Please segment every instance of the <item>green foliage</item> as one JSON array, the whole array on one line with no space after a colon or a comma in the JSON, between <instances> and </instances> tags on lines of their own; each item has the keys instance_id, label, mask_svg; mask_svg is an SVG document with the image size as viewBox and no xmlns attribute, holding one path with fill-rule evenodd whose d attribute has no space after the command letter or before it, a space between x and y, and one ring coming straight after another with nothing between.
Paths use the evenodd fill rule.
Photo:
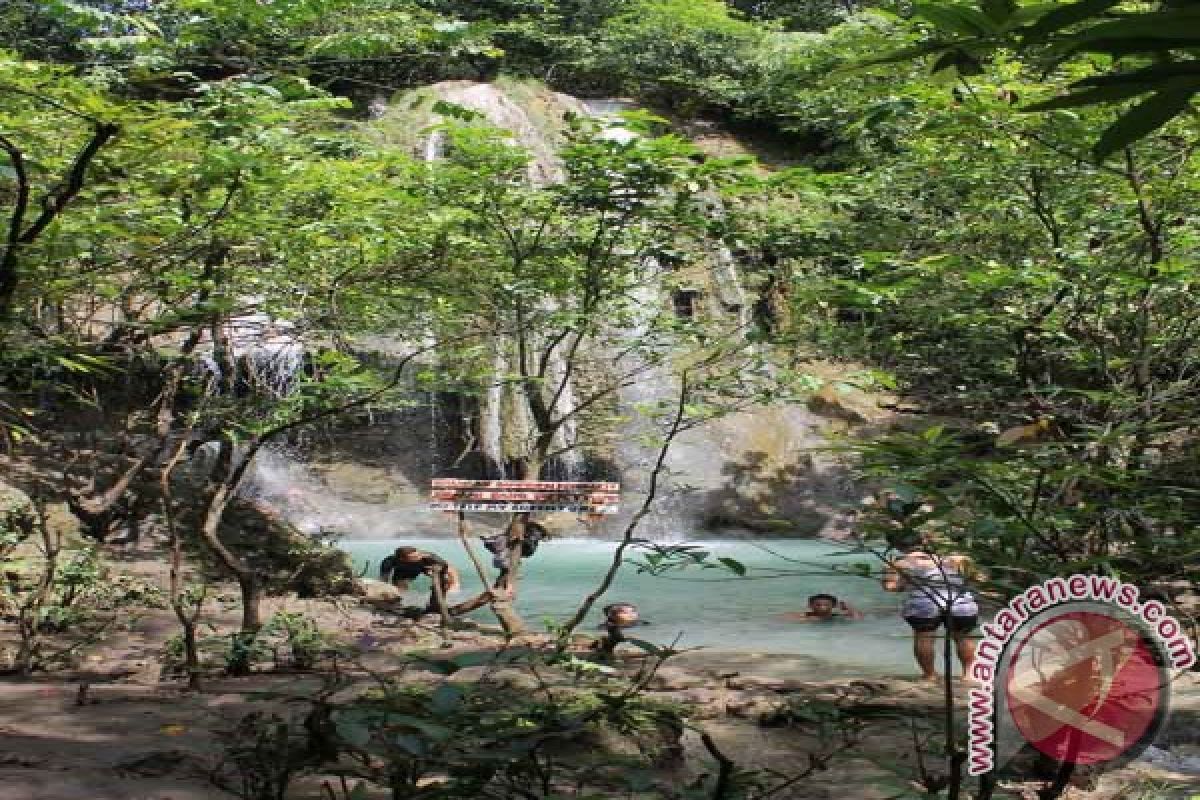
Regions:
<instances>
[{"instance_id":1,"label":"green foliage","mask_svg":"<svg viewBox=\"0 0 1200 800\"><path fill-rule=\"evenodd\" d=\"M297 669L305 670L313 668L322 657L337 650L333 637L320 630L315 620L299 612L278 611L264 627L258 641L275 636L282 638L283 644L289 651L291 665Z\"/></svg>"},{"instance_id":2,"label":"green foliage","mask_svg":"<svg viewBox=\"0 0 1200 800\"><path fill-rule=\"evenodd\" d=\"M877 59L875 63L890 62L925 54L935 55L932 71L955 70L963 76L983 72L983 60L1003 48L1011 48L1035 64L1061 69L1064 64L1089 61L1105 63L1111 69L1070 82L1063 95L1026 106L1029 111L1118 103L1144 95L1150 95L1122 112L1102 133L1091 150L1100 162L1192 110L1192 99L1200 89L1200 65L1193 56L1200 43L1200 11L1186 4L1163 3L1147 4L1134 9L1119 9L1117 0L1080 0L1074 3L1019 5L1011 0L980 0L978 8L962 3L917 3L915 13L934 28L934 35L914 48Z\"/></svg>"},{"instance_id":3,"label":"green foliage","mask_svg":"<svg viewBox=\"0 0 1200 800\"><path fill-rule=\"evenodd\" d=\"M748 65L753 64L753 52L765 38L762 29L730 13L725 3L714 0L639 0L626 11L610 20L602 32L594 59L594 69L618 76L624 86L643 95L655 97L676 106L727 107L734 102Z\"/></svg>"},{"instance_id":4,"label":"green foliage","mask_svg":"<svg viewBox=\"0 0 1200 800\"><path fill-rule=\"evenodd\" d=\"M434 687L385 685L332 712L338 738L356 760L380 762L385 765L372 779L390 786L393 792L420 795L430 775L442 775L438 797L467 797L485 793L506 798L519 786L551 786L566 780L589 788L623 784L629 774L647 766L678 734L680 723L673 708L644 698L603 678L594 690L514 691L490 680L486 673L478 683L442 683ZM645 749L643 755L616 756L610 753L578 753L567 758L563 749L595 741L601 731L609 731ZM517 668L528 667L530 678L538 674L537 656L517 660Z\"/></svg>"}]
</instances>

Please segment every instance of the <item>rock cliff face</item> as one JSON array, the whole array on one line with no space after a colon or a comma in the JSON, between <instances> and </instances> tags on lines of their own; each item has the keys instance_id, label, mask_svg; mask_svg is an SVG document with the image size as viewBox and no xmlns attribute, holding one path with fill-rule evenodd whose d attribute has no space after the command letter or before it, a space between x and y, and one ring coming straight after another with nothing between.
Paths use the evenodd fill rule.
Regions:
<instances>
[{"instance_id":1,"label":"rock cliff face","mask_svg":"<svg viewBox=\"0 0 1200 800\"><path fill-rule=\"evenodd\" d=\"M423 510L429 479L436 475L499 476L512 455L513 443L526 439L531 421L528 406L516 392L496 384L476 401L431 395L425 408L361 424L346 424L323 444L296 458L279 452L264 456L255 485L263 498L282 507L300 527L333 529L350 536L374 538L449 530L444 519ZM670 476L652 515L644 522L643 535L664 540L683 539L708 531L738 529L783 535L834 533L840 524L838 507L855 493L843 470L824 450L829 429L878 421L882 413L871 396L859 391L840 392L829 385L812 404L781 404L735 413L685 433L675 444L667 465ZM446 82L401 94L375 109L368 129L378 142L432 161L444 156L444 143L436 127L448 103L478 115L478 122L506 130L531 154L529 181L544 185L564 178L559 155L570 115L592 117L605 129L602 135L620 141L635 135L621 127L619 113L632 105L620 99L578 99L531 82L501 79L494 83ZM579 430L565 425L555 445L567 449L577 441L608 441L614 444L581 448L550 467L549 477L564 479L617 479L623 483L625 513L593 530L615 533L640 501L658 446L643 441L646 425L637 408L672 396L677 377L665 366L651 369L605 406L580 417ZM709 252L673 274L671 285L643 286L645 306L669 313L723 318L732 327L749 328L755 305L767 304L780 287L750 285L733 252L714 239ZM586 372L569 384L559 402L569 405L588 388ZM495 352L494 374L512 372L505 353ZM714 197L712 214L724 213Z\"/></svg>"}]
</instances>

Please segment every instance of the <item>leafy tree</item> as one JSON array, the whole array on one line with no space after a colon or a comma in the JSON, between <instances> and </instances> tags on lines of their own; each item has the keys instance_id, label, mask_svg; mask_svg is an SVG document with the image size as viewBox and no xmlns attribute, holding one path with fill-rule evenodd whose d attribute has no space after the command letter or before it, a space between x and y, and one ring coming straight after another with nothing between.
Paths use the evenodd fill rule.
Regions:
<instances>
[{"instance_id":1,"label":"leafy tree","mask_svg":"<svg viewBox=\"0 0 1200 800\"><path fill-rule=\"evenodd\" d=\"M595 69L619 76L622 86L645 98L683 109L709 108L726 109L736 104L747 72L753 69L755 49L765 40L762 29L730 12L725 3L714 0L687 2L680 0L639 0L607 23L600 35L593 63Z\"/></svg>"},{"instance_id":2,"label":"leafy tree","mask_svg":"<svg viewBox=\"0 0 1200 800\"><path fill-rule=\"evenodd\" d=\"M1112 0L1082 0L1078 2L1023 6L1011 0L981 0L978 6L961 3L917 3L915 13L933 29L933 35L914 47L882 59L887 62L926 54L935 55L932 71L953 70L966 76L983 72L983 62L1004 49L1013 49L1032 65L1061 74L1078 65L1102 64L1097 74L1076 75L1059 95L1026 106L1026 110L1039 111L1121 103L1125 110L1104 129L1092 148L1096 160L1104 160L1176 119L1193 111L1192 99L1200 89L1200 68L1194 54L1200 43L1200 8L1188 0L1134 5ZM1144 98L1131 106L1124 105L1135 98Z\"/></svg>"}]
</instances>

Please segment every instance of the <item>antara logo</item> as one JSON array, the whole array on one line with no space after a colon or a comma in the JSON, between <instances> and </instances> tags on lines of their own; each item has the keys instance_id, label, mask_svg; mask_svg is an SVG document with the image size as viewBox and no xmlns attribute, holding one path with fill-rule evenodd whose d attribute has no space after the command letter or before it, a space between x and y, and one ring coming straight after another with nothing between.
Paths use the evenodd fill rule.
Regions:
<instances>
[{"instance_id":1,"label":"antara logo","mask_svg":"<svg viewBox=\"0 0 1200 800\"><path fill-rule=\"evenodd\" d=\"M1141 602L1138 588L1106 576L1077 575L1049 580L1018 595L984 629L971 677L980 684L969 692L969 774L980 775L1004 766L997 745L1002 732L1011 732L1018 744L1028 744L1055 760L1079 764L1108 764L1135 756L1151 743L1164 721L1169 702L1170 668L1185 669L1196 663L1194 646L1179 624L1158 601ZM1020 747L1008 747L1009 756Z\"/></svg>"}]
</instances>

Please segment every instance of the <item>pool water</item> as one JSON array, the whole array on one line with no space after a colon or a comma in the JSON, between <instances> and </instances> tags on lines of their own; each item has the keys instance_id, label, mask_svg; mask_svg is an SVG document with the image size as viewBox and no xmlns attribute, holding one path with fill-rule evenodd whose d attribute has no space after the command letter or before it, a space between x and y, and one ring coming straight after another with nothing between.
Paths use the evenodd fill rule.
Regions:
<instances>
[{"instance_id":1,"label":"pool water","mask_svg":"<svg viewBox=\"0 0 1200 800\"><path fill-rule=\"evenodd\" d=\"M910 631L899 615L901 596L884 592L875 579L832 572L833 565L874 561L870 554L851 554L834 544L817 540L723 540L698 543L714 555L736 559L747 567L747 575L741 578L722 570L689 569L656 576L639 572L628 563L582 628L594 631L603 619L599 607L618 600L636 603L648 625L638 628L636 636L656 643L730 651L811 656L830 663L855 667L855 671L882 674L913 674ZM534 556L522 562L517 608L532 628L567 618L598 583L611 560L615 542L583 539L556 539L543 543ZM463 577L464 589L451 595L452 602L474 595L479 579L460 543L454 539L393 539L385 540L344 540L339 545L352 556L359 571L369 566L368 577L377 577L378 563L397 546L410 545L436 553L454 565ZM773 619L774 614L805 609L807 596L820 592L832 593L865 613L862 621L836 620L806 624ZM406 602L423 604L428 595L428 582L422 578L406 595ZM489 555L475 540L476 550L493 576ZM495 621L486 607L471 616L482 621ZM641 561L636 550L627 555Z\"/></svg>"}]
</instances>

